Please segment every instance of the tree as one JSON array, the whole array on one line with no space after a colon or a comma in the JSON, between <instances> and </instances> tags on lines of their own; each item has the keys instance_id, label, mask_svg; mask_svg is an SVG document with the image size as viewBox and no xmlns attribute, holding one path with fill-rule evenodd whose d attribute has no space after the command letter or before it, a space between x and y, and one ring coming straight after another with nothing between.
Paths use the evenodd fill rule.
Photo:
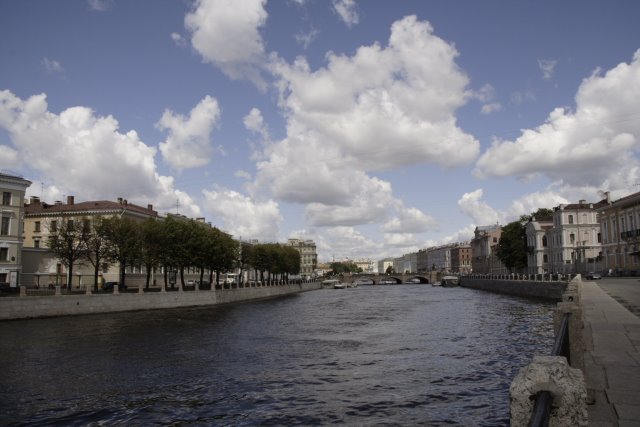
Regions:
<instances>
[{"instance_id":1,"label":"tree","mask_svg":"<svg viewBox=\"0 0 640 427\"><path fill-rule=\"evenodd\" d=\"M106 237L113 249L112 256L112 260L118 263L120 270L120 282L121 287L125 285L126 269L127 265L133 267L137 265L141 262L141 249L140 226L138 222L126 217L115 216L104 220L105 232Z\"/></svg>"},{"instance_id":2,"label":"tree","mask_svg":"<svg viewBox=\"0 0 640 427\"><path fill-rule=\"evenodd\" d=\"M87 252L87 238L89 231L86 220L79 221L71 219L56 222L57 227L53 228L50 224L49 229L48 245L52 253L59 258L61 262L67 269L67 286L71 290L73 269L75 263L86 256Z\"/></svg>"},{"instance_id":3,"label":"tree","mask_svg":"<svg viewBox=\"0 0 640 427\"><path fill-rule=\"evenodd\" d=\"M361 269L354 263L350 261L345 262L334 262L329 265L335 274L354 273L361 272Z\"/></svg>"},{"instance_id":4,"label":"tree","mask_svg":"<svg viewBox=\"0 0 640 427\"><path fill-rule=\"evenodd\" d=\"M537 220L547 219L551 218L553 214L553 210L546 208L540 208L536 211L529 215L521 215L520 220L521 223L525 223L528 222L534 218Z\"/></svg>"},{"instance_id":5,"label":"tree","mask_svg":"<svg viewBox=\"0 0 640 427\"><path fill-rule=\"evenodd\" d=\"M145 287L148 289L150 285L151 272L161 264L162 260L162 254L166 247L164 228L162 222L153 218L149 218L140 224L141 250L141 258L147 273Z\"/></svg>"},{"instance_id":6,"label":"tree","mask_svg":"<svg viewBox=\"0 0 640 427\"><path fill-rule=\"evenodd\" d=\"M87 237L87 245L86 258L91 263L94 268L94 289L97 290L98 286L98 278L100 269L106 270L113 258L113 250L107 238L105 228L104 219L99 215L93 222L93 226L88 230Z\"/></svg>"},{"instance_id":7,"label":"tree","mask_svg":"<svg viewBox=\"0 0 640 427\"><path fill-rule=\"evenodd\" d=\"M515 221L505 225L502 229L502 233L496 249L496 256L512 273L514 270L521 270L527 266L527 261L526 234L524 225L519 221Z\"/></svg>"}]
</instances>

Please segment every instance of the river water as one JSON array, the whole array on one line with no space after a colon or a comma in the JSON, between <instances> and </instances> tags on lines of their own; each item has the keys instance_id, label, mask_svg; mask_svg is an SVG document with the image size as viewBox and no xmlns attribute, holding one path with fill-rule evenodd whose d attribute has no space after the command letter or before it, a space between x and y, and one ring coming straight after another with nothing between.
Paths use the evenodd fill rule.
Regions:
<instances>
[{"instance_id":1,"label":"river water","mask_svg":"<svg viewBox=\"0 0 640 427\"><path fill-rule=\"evenodd\" d=\"M518 369L530 362L533 354L548 354L553 343L551 304L460 288L439 288L426 285L362 286L354 289L314 291L280 298L217 307L166 310L4 322L0 323L0 425L414 425L508 425L509 386Z\"/></svg>"}]
</instances>

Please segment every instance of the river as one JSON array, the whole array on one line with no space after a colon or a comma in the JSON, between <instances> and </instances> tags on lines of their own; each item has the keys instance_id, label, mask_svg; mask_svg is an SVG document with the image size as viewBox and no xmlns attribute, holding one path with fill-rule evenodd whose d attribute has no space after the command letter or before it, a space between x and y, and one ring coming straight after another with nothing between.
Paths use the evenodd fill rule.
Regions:
<instances>
[{"instance_id":1,"label":"river","mask_svg":"<svg viewBox=\"0 0 640 427\"><path fill-rule=\"evenodd\" d=\"M519 368L530 362L533 354L547 354L553 345L552 304L461 288L440 288L427 285L403 285L395 286L365 286L342 290L325 289L279 298L216 307L164 310L0 322L0 425L368 425L458 425L501 426L509 424L509 384Z\"/></svg>"}]
</instances>

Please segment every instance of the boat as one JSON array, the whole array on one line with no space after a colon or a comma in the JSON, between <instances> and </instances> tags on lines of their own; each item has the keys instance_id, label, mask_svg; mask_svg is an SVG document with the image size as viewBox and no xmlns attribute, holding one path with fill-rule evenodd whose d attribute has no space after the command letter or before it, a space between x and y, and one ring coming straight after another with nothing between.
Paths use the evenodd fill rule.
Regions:
<instances>
[{"instance_id":1,"label":"boat","mask_svg":"<svg viewBox=\"0 0 640 427\"><path fill-rule=\"evenodd\" d=\"M441 285L444 287L454 287L459 285L459 278L456 276L444 276L441 281Z\"/></svg>"},{"instance_id":2,"label":"boat","mask_svg":"<svg viewBox=\"0 0 640 427\"><path fill-rule=\"evenodd\" d=\"M348 286L347 285L346 283L339 282L335 282L333 286L334 289L344 289Z\"/></svg>"},{"instance_id":3,"label":"boat","mask_svg":"<svg viewBox=\"0 0 640 427\"><path fill-rule=\"evenodd\" d=\"M435 282L431 284L433 285L431 286L433 286L436 287L434 286L440 287L442 286L441 282Z\"/></svg>"}]
</instances>

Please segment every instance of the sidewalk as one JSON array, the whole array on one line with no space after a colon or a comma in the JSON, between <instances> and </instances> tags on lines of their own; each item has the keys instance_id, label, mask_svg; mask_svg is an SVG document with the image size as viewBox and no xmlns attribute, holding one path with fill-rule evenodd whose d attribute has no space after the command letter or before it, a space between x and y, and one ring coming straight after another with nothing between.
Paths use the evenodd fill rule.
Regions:
<instances>
[{"instance_id":1,"label":"sidewalk","mask_svg":"<svg viewBox=\"0 0 640 427\"><path fill-rule=\"evenodd\" d=\"M583 281L581 289L581 299L585 326L584 333L585 347L585 368L588 388L594 391L595 403L588 406L590 426L640 426L640 319L625 308L608 295L593 281Z\"/></svg>"}]
</instances>

